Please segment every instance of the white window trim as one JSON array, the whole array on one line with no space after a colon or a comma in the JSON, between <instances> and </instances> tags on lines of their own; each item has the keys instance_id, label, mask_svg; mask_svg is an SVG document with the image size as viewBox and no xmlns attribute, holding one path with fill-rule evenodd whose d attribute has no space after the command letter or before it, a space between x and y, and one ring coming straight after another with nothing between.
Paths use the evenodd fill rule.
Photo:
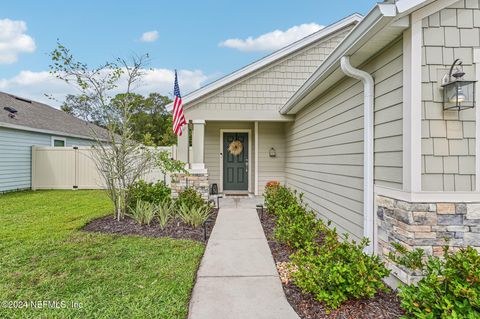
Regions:
<instances>
[{"instance_id":1,"label":"white window trim","mask_svg":"<svg viewBox=\"0 0 480 319\"><path fill-rule=\"evenodd\" d=\"M249 151L248 158L248 168L249 172L248 177L248 192L251 193L252 191L252 180L251 176L252 168L252 163L251 159L252 155L252 129L220 129L220 143L219 147L220 177L220 182L218 186L219 192L223 192L223 137L224 133L248 133L248 153ZM257 179L257 172L255 172L255 179Z\"/></svg>"},{"instance_id":2,"label":"white window trim","mask_svg":"<svg viewBox=\"0 0 480 319\"><path fill-rule=\"evenodd\" d=\"M64 142L64 147L68 146L67 145L67 142L65 137L53 136L51 136L51 146L54 147L55 147L54 142L56 140L60 140Z\"/></svg>"},{"instance_id":3,"label":"white window trim","mask_svg":"<svg viewBox=\"0 0 480 319\"><path fill-rule=\"evenodd\" d=\"M480 97L480 48L479 47L473 49L473 61L475 69L475 80L478 80L475 84L476 86L475 90L476 94L475 98L476 102L475 111L476 116L475 127L476 127L475 144L476 147L475 154L476 176L475 181L476 181L475 190L480 193L480 107L479 105Z\"/></svg>"}]
</instances>

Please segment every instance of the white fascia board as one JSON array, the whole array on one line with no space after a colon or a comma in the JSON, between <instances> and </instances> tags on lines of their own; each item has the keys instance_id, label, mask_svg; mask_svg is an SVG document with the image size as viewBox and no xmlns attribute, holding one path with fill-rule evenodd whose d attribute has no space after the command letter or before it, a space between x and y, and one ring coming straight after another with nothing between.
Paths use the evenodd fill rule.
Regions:
<instances>
[{"instance_id":1,"label":"white fascia board","mask_svg":"<svg viewBox=\"0 0 480 319\"><path fill-rule=\"evenodd\" d=\"M184 106L226 85L251 73L288 55L310 44L328 36L329 36L351 24L360 22L363 18L363 16L357 13L355 13L324 28L289 45L271 54L236 71L184 96L182 100ZM173 107L173 103L171 103L166 106L167 111L171 111Z\"/></svg>"},{"instance_id":2,"label":"white fascia board","mask_svg":"<svg viewBox=\"0 0 480 319\"><path fill-rule=\"evenodd\" d=\"M343 56L351 54L368 40L367 35L372 32L376 33L380 28L376 27L383 21L385 25L389 22L396 16L396 8L395 4L381 3L376 5L365 17L347 36L336 48L313 74L287 102L280 110L280 114L293 114L307 104L313 97L306 99L318 84L322 82L336 69L340 67L340 60ZM388 21L382 20L387 17Z\"/></svg>"},{"instance_id":3,"label":"white fascia board","mask_svg":"<svg viewBox=\"0 0 480 319\"><path fill-rule=\"evenodd\" d=\"M13 124L3 123L5 122L0 122L0 127L4 127L6 128L25 131L34 132L51 135L60 136L72 137L84 139L89 140L95 140L94 138L86 136L73 134L64 132L51 130L43 129L32 128L27 126Z\"/></svg>"}]
</instances>

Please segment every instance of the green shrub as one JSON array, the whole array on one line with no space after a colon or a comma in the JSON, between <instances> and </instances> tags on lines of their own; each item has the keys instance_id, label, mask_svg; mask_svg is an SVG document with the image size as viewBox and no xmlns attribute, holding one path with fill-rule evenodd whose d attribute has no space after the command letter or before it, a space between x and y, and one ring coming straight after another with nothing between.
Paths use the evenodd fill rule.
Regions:
<instances>
[{"instance_id":1,"label":"green shrub","mask_svg":"<svg viewBox=\"0 0 480 319\"><path fill-rule=\"evenodd\" d=\"M188 187L183 190L183 191L179 193L178 198L177 198L175 203L175 207L177 211L184 205L189 208L204 206L205 202L201 196L194 188Z\"/></svg>"},{"instance_id":2,"label":"green shrub","mask_svg":"<svg viewBox=\"0 0 480 319\"><path fill-rule=\"evenodd\" d=\"M190 206L185 202L180 205L178 212L179 217L183 220L183 222L187 224L196 228L201 226L207 220L211 214L212 210L211 206L206 204Z\"/></svg>"},{"instance_id":3,"label":"green shrub","mask_svg":"<svg viewBox=\"0 0 480 319\"><path fill-rule=\"evenodd\" d=\"M448 253L448 247L445 247L443 259L430 256L424 265L423 271L425 276L415 285L402 286L399 293L402 308L406 311L409 317L420 318L480 318L480 255L474 248L468 247L455 253Z\"/></svg>"},{"instance_id":4,"label":"green shrub","mask_svg":"<svg viewBox=\"0 0 480 319\"><path fill-rule=\"evenodd\" d=\"M297 199L296 192L284 186L280 186L278 183L267 185L264 194L264 203L267 210L271 213L277 215L279 210L287 207L298 202L300 199L300 203L303 195L300 195Z\"/></svg>"},{"instance_id":5,"label":"green shrub","mask_svg":"<svg viewBox=\"0 0 480 319\"><path fill-rule=\"evenodd\" d=\"M148 183L142 180L140 180L130 187L128 191L128 207L134 207L138 200L156 204L171 200L171 189L162 182L152 183Z\"/></svg>"},{"instance_id":6,"label":"green shrub","mask_svg":"<svg viewBox=\"0 0 480 319\"><path fill-rule=\"evenodd\" d=\"M395 251L388 254L388 258L392 261L399 265L406 267L412 270L422 269L423 265L423 259L425 255L424 250L417 248L411 251L409 251L402 245L393 241L391 244Z\"/></svg>"},{"instance_id":7,"label":"green shrub","mask_svg":"<svg viewBox=\"0 0 480 319\"><path fill-rule=\"evenodd\" d=\"M275 238L281 242L283 242L293 248L301 248L310 243L315 241L319 236L319 228L321 221L317 220L315 212L311 210L307 210L305 207L297 202L295 202L284 208L277 208L277 214L278 218L274 230Z\"/></svg>"},{"instance_id":8,"label":"green shrub","mask_svg":"<svg viewBox=\"0 0 480 319\"><path fill-rule=\"evenodd\" d=\"M170 219L172 215L172 202L167 200L156 205L157 216L159 223L160 229L164 229Z\"/></svg>"},{"instance_id":9,"label":"green shrub","mask_svg":"<svg viewBox=\"0 0 480 319\"><path fill-rule=\"evenodd\" d=\"M296 285L305 292L312 293L316 299L325 302L328 307L337 308L347 300L374 296L380 289L385 291L386 287L382 279L390 273L378 256L371 256L362 251L368 244L368 239L364 238L358 245L355 241L349 241L346 235L343 241L339 241L338 235L335 229L331 229L324 225L323 229L324 237L321 244L315 243L310 243L292 255L292 261L299 268L293 275Z\"/></svg>"},{"instance_id":10,"label":"green shrub","mask_svg":"<svg viewBox=\"0 0 480 319\"><path fill-rule=\"evenodd\" d=\"M129 215L136 221L140 224L143 225L150 225L156 214L156 211L155 204L148 202L140 200L139 199L136 203L135 207L131 208L130 211Z\"/></svg>"}]
</instances>

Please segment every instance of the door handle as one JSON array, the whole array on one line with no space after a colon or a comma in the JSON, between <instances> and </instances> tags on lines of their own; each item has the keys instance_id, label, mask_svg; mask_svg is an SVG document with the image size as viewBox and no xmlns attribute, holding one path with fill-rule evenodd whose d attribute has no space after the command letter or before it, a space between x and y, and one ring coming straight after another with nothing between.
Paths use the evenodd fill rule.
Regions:
<instances>
[{"instance_id":1,"label":"door handle","mask_svg":"<svg viewBox=\"0 0 480 319\"><path fill-rule=\"evenodd\" d=\"M245 160L246 173L248 173L248 159Z\"/></svg>"}]
</instances>

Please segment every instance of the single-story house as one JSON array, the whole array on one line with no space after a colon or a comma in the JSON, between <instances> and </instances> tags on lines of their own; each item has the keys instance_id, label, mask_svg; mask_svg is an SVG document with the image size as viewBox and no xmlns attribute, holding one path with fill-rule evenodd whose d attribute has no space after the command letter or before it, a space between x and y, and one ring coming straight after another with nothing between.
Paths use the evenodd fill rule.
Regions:
<instances>
[{"instance_id":1,"label":"single-story house","mask_svg":"<svg viewBox=\"0 0 480 319\"><path fill-rule=\"evenodd\" d=\"M409 249L422 248L429 254L439 255L447 237L452 248L468 245L480 247L480 155L480 110L474 103L480 99L478 85L480 78L480 0L393 0L379 3L364 17L354 14L239 70L183 97L185 117L192 123L191 185L216 184L220 192L261 194L267 181L276 180L303 193L306 202L319 213L319 217L332 220L339 231L348 233L354 239L368 237L371 241L369 251L384 255L391 250L390 242L399 242ZM177 158L188 162L188 133L178 139ZM411 279L408 272L392 265L398 278L407 282Z\"/></svg>"},{"instance_id":2,"label":"single-story house","mask_svg":"<svg viewBox=\"0 0 480 319\"><path fill-rule=\"evenodd\" d=\"M92 136L92 129L96 130L98 136L105 136L102 128L90 124L60 110L47 105L9 94L0 92L0 192L31 188L31 146L51 146L56 147L79 146L92 146L95 142Z\"/></svg>"}]
</instances>

